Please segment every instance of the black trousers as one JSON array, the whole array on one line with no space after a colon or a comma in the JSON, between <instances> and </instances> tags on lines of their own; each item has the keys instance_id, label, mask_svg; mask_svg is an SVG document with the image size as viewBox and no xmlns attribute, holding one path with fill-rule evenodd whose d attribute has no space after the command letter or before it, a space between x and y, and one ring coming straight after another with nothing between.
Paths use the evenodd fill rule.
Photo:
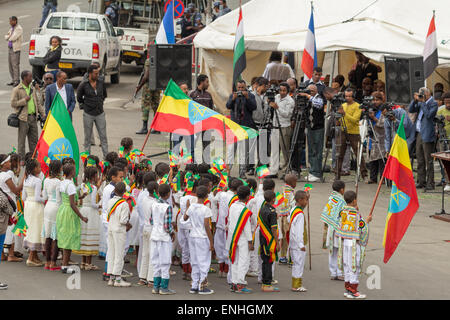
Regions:
<instances>
[{"instance_id":1,"label":"black trousers","mask_svg":"<svg viewBox=\"0 0 450 320\"><path fill-rule=\"evenodd\" d=\"M265 255L264 252L261 252L262 266L262 280L263 284L267 285L271 285L272 281L272 266L273 262L269 262L270 260L270 256ZM263 251L262 249L261 247L261 251Z\"/></svg>"},{"instance_id":2,"label":"black trousers","mask_svg":"<svg viewBox=\"0 0 450 320\"><path fill-rule=\"evenodd\" d=\"M292 156L292 162L291 166L293 171L294 170L300 173L301 171L301 165L302 163L306 163L305 154L306 137L304 128L301 128L298 133L298 135L296 141L293 141L294 138L293 133L294 129L293 128L292 134L292 138L291 145L295 143L294 150Z\"/></svg>"},{"instance_id":3,"label":"black trousers","mask_svg":"<svg viewBox=\"0 0 450 320\"><path fill-rule=\"evenodd\" d=\"M369 162L368 165L370 172L370 180L376 182L378 182L378 177L380 177L381 178L383 173L385 164L384 163L382 159L377 159L379 160L374 160Z\"/></svg>"}]
</instances>

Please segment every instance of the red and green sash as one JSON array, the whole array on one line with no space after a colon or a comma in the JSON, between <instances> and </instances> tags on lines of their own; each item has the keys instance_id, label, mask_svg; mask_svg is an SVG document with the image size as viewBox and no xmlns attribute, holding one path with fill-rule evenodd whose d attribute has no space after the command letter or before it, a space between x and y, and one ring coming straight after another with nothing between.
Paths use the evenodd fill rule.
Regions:
<instances>
[{"instance_id":1,"label":"red and green sash","mask_svg":"<svg viewBox=\"0 0 450 320\"><path fill-rule=\"evenodd\" d=\"M271 231L271 227L266 224L261 218L261 214L258 214L258 222L260 229L260 231L263 235L266 241L266 245L262 245L264 252L264 254L270 258L269 263L272 262L276 261L278 258L276 248L276 243L277 239L273 236Z\"/></svg>"},{"instance_id":2,"label":"red and green sash","mask_svg":"<svg viewBox=\"0 0 450 320\"><path fill-rule=\"evenodd\" d=\"M234 263L236 254L236 248L241 235L248 220L252 213L247 207L243 207L245 208L242 210L237 222L231 241L229 251L229 257L231 261L231 263Z\"/></svg>"},{"instance_id":3,"label":"red and green sash","mask_svg":"<svg viewBox=\"0 0 450 320\"><path fill-rule=\"evenodd\" d=\"M175 230L177 233L178 229L178 217L181 211L181 209L179 208L176 215L175 219L176 225Z\"/></svg>"},{"instance_id":4,"label":"red and green sash","mask_svg":"<svg viewBox=\"0 0 450 320\"><path fill-rule=\"evenodd\" d=\"M122 199L117 200L112 207L108 213L107 220L109 222L111 216L115 211L119 205L126 202L125 200L121 198Z\"/></svg>"},{"instance_id":5,"label":"red and green sash","mask_svg":"<svg viewBox=\"0 0 450 320\"><path fill-rule=\"evenodd\" d=\"M231 205L239 200L237 195L233 195L233 196L230 200L228 204L228 208L230 209ZM225 224L228 225L228 221L229 211L228 209L228 213L226 217L225 218Z\"/></svg>"},{"instance_id":6,"label":"red and green sash","mask_svg":"<svg viewBox=\"0 0 450 320\"><path fill-rule=\"evenodd\" d=\"M293 221L299 214L304 214L303 210L299 207L298 206L294 208L290 215L290 219L289 228L286 235L287 242L289 245L290 237L290 232ZM304 235L304 243L306 246L307 240L308 239L305 239L306 221L303 222L305 222Z\"/></svg>"},{"instance_id":7,"label":"red and green sash","mask_svg":"<svg viewBox=\"0 0 450 320\"><path fill-rule=\"evenodd\" d=\"M252 242L254 245L255 241L256 231L258 230L259 224L259 218L257 221L257 224L254 231L253 230ZM265 205L266 201L264 200L261 205L257 213L258 217L259 217L260 212L263 206Z\"/></svg>"},{"instance_id":8,"label":"red and green sash","mask_svg":"<svg viewBox=\"0 0 450 320\"><path fill-rule=\"evenodd\" d=\"M203 204L206 206L211 203L209 199L206 199Z\"/></svg>"}]
</instances>

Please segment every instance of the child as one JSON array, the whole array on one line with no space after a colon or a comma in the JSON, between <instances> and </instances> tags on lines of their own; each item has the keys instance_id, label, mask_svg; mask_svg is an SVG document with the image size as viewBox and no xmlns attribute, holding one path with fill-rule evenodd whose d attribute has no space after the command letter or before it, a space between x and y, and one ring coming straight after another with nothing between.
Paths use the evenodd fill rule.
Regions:
<instances>
[{"instance_id":1,"label":"child","mask_svg":"<svg viewBox=\"0 0 450 320\"><path fill-rule=\"evenodd\" d=\"M84 182L81 186L81 195L80 197L82 204L80 211L82 215L88 217L88 223L83 223L81 226L81 242L80 249L73 253L82 254L82 261L80 269L89 271L90 270L99 270L99 268L92 264L92 256L97 255L98 254L100 238L99 231L101 223L101 218L99 215L99 209L101 209L101 204L97 204L97 189L96 185L98 182L98 169L94 166L90 166L85 169L84 176Z\"/></svg>"},{"instance_id":2,"label":"child","mask_svg":"<svg viewBox=\"0 0 450 320\"><path fill-rule=\"evenodd\" d=\"M27 262L27 266L34 267L39 267L44 264L38 259L38 252L44 250L44 245L45 241L42 234L44 219L44 201L41 195L42 181L39 177L41 170L40 163L35 159L29 159L26 163L26 179L24 183L23 195L22 199L24 200L24 217L28 227L27 234L24 240L24 248L31 250Z\"/></svg>"},{"instance_id":3,"label":"child","mask_svg":"<svg viewBox=\"0 0 450 320\"><path fill-rule=\"evenodd\" d=\"M246 204L250 195L250 187L241 185L237 190L238 201L231 204L229 210L227 244L227 248L229 248L229 255L231 264L232 292L241 293L251 293L253 289L247 288L245 278L250 264L249 251L253 250L252 236L251 229L251 225L249 220L251 212L247 209Z\"/></svg>"},{"instance_id":4,"label":"child","mask_svg":"<svg viewBox=\"0 0 450 320\"><path fill-rule=\"evenodd\" d=\"M292 268L292 286L291 290L295 292L305 292L308 290L302 286L302 277L304 269L304 266L306 255L307 236L306 223L303 210L307 205L309 200L308 194L304 191L300 190L295 193L295 202L296 206L291 210L289 218L289 223L288 242L290 255L293 263Z\"/></svg>"},{"instance_id":5,"label":"child","mask_svg":"<svg viewBox=\"0 0 450 320\"><path fill-rule=\"evenodd\" d=\"M107 248L107 237L108 223L107 219L108 213L107 209L109 200L113 197L113 193L115 188L115 185L123 180L124 174L123 170L119 168L114 166L109 171L108 180L109 182L104 188L102 196L102 220L100 232L99 255L106 258ZM106 271L107 269L107 261L105 264L105 269L103 275L103 280L105 281L110 279Z\"/></svg>"},{"instance_id":6,"label":"child","mask_svg":"<svg viewBox=\"0 0 450 320\"><path fill-rule=\"evenodd\" d=\"M277 251L279 251L280 245L279 241L277 237L278 232L277 215L276 211L273 205L275 201L275 193L271 190L264 191L264 199L265 201L258 216L259 228L260 255L262 263L261 269L262 271L262 292L278 292L279 288L273 287L272 276L272 267L273 263L277 258Z\"/></svg>"},{"instance_id":7,"label":"child","mask_svg":"<svg viewBox=\"0 0 450 320\"><path fill-rule=\"evenodd\" d=\"M70 274L75 273L75 269L69 268L69 263L71 251L80 249L80 243L81 231L80 218L84 223L88 223L88 218L82 215L77 206L75 198L76 194L76 187L73 182L73 179L76 174L76 170L74 164L68 163L63 166L63 173L65 178L60 185L60 190L62 202L58 210L56 218L56 234L58 241L58 247L63 250L62 272Z\"/></svg>"},{"instance_id":8,"label":"child","mask_svg":"<svg viewBox=\"0 0 450 320\"><path fill-rule=\"evenodd\" d=\"M191 276L190 276L192 269L190 262L189 236L190 228L190 223L186 223L183 218L191 203L197 203L197 197L196 192L198 185L198 181L193 181L192 192L180 198L180 214L176 217L178 233L177 231L177 239L179 244L181 248L182 258L183 280L191 281Z\"/></svg>"},{"instance_id":9,"label":"child","mask_svg":"<svg viewBox=\"0 0 450 320\"><path fill-rule=\"evenodd\" d=\"M158 189L160 198L158 203L153 204L152 209L152 216L153 226L151 236L151 262L153 266L154 280L152 293L156 294L167 295L175 294L176 292L168 288L170 276L169 271L171 263L172 242L175 240L175 233L172 224L173 210L168 201L170 196L170 187L166 184L161 184Z\"/></svg>"},{"instance_id":10,"label":"child","mask_svg":"<svg viewBox=\"0 0 450 320\"><path fill-rule=\"evenodd\" d=\"M359 213L357 202L357 194L353 191L346 191L344 194L344 199L347 205L339 212L340 220L339 228L336 231L339 241L338 264L342 271L343 268L345 280L345 291L344 296L349 299L363 299L367 297L358 291L359 278L365 247L367 243L368 233L368 227L364 220ZM369 216L368 222L371 222Z\"/></svg>"},{"instance_id":11,"label":"child","mask_svg":"<svg viewBox=\"0 0 450 320\"><path fill-rule=\"evenodd\" d=\"M153 282L153 268L150 259L151 254L150 249L151 240L150 242L152 227L151 221L152 213L152 205L158 201L154 196L154 194L158 195L158 184L154 181L149 181L146 188L147 195L140 197L141 201L142 218L143 222L142 236L140 244L140 256L138 262L140 264L139 271L139 282L136 284L140 286L148 285ZM141 194L145 193L143 191Z\"/></svg>"},{"instance_id":12,"label":"child","mask_svg":"<svg viewBox=\"0 0 450 320\"><path fill-rule=\"evenodd\" d=\"M56 218L59 207L61 203L60 186L61 181L60 179L62 164L59 160L52 160L49 165L49 177L44 180L43 195L43 199L47 201L44 210L44 219L43 236L45 239L45 246L46 260L45 269L53 271L62 269L56 265L58 254L56 231Z\"/></svg>"},{"instance_id":13,"label":"child","mask_svg":"<svg viewBox=\"0 0 450 320\"><path fill-rule=\"evenodd\" d=\"M333 190L326 205L323 210L321 215L321 219L327 226L326 246L329 250L329 268L331 275L331 280L336 280L343 281L344 279L341 271L338 267L337 259L339 244L338 238L335 234L335 230L339 229L339 214L346 204L343 196L345 192L345 183L339 179L333 182L332 188Z\"/></svg>"},{"instance_id":14,"label":"child","mask_svg":"<svg viewBox=\"0 0 450 320\"><path fill-rule=\"evenodd\" d=\"M280 235L282 236L281 243L280 254L281 256L279 260L279 264L288 264L288 259L286 258L288 243L287 245L286 232L287 234L289 224L287 220L291 210L295 207L294 190L296 186L297 182L297 176L293 174L287 174L285 177L285 185L283 189L284 202L281 204L280 213L278 217L278 224L281 230Z\"/></svg>"},{"instance_id":15,"label":"child","mask_svg":"<svg viewBox=\"0 0 450 320\"><path fill-rule=\"evenodd\" d=\"M257 225L257 216L259 212L258 202L255 191L259 188L258 187L256 180L250 177L247 181L251 191L250 199L247 204L247 207L252 213L250 220L252 234L252 238ZM250 260L249 271L246 276L253 277L258 277L258 254L257 249L250 251ZM264 199L260 202L262 203Z\"/></svg>"},{"instance_id":16,"label":"child","mask_svg":"<svg viewBox=\"0 0 450 320\"><path fill-rule=\"evenodd\" d=\"M16 200L23 188L23 185L17 185L14 181L16 177L14 171L15 168L19 168L18 162L13 164L13 155L2 154L0 157L0 187L11 199L16 204ZM2 261L7 260L9 262L20 262L24 260L20 257L16 257L14 253L15 245L19 239L12 232L14 225L9 225L6 231L5 240L4 244L9 246L8 258L4 257L3 246L0 247L2 254Z\"/></svg>"},{"instance_id":17,"label":"child","mask_svg":"<svg viewBox=\"0 0 450 320\"><path fill-rule=\"evenodd\" d=\"M126 158L132 150L134 144L132 138L127 137L123 137L121 141L121 146L119 150L119 157L124 158Z\"/></svg>"},{"instance_id":18,"label":"child","mask_svg":"<svg viewBox=\"0 0 450 320\"><path fill-rule=\"evenodd\" d=\"M120 287L128 287L132 284L121 279L121 276L124 263L124 257L123 253L125 249L126 235L127 231L131 229L131 226L129 222L130 212L129 205L122 197L126 190L126 185L122 182L118 182L115 187L114 192L114 197L108 201L107 207L108 215L107 219L108 223L108 249L106 258L107 260L107 272L110 276L108 283L109 286Z\"/></svg>"},{"instance_id":19,"label":"child","mask_svg":"<svg viewBox=\"0 0 450 320\"><path fill-rule=\"evenodd\" d=\"M192 284L189 292L193 294L198 293L202 295L211 294L215 292L206 287L208 273L210 268L211 260L211 253L214 249L212 233L210 227L212 212L204 203L208 196L208 188L204 186L199 186L197 189L197 193L198 203L192 203L184 216L184 220L189 220L191 224L191 230L189 234L189 246L192 269Z\"/></svg>"}]
</instances>

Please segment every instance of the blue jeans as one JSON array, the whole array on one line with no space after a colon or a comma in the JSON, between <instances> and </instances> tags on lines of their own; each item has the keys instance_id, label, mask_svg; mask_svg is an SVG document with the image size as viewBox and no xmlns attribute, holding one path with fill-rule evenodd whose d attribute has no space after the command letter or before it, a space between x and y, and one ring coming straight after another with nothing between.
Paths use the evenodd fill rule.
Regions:
<instances>
[{"instance_id":1,"label":"blue jeans","mask_svg":"<svg viewBox=\"0 0 450 320\"><path fill-rule=\"evenodd\" d=\"M310 166L310 173L314 176L320 178L322 177L322 166L323 152L324 132L324 128L320 128L322 129L310 130L308 133L308 154Z\"/></svg>"},{"instance_id":2,"label":"blue jeans","mask_svg":"<svg viewBox=\"0 0 450 320\"><path fill-rule=\"evenodd\" d=\"M6 235L6 233L1 235L0 236L0 248L2 251L3 253L3 247ZM0 258L0 262L1 264L1 260Z\"/></svg>"},{"instance_id":3,"label":"blue jeans","mask_svg":"<svg viewBox=\"0 0 450 320\"><path fill-rule=\"evenodd\" d=\"M41 21L39 25L41 28L50 12L56 12L57 10L56 6L50 3L46 4L48 5L43 6L42 17Z\"/></svg>"}]
</instances>

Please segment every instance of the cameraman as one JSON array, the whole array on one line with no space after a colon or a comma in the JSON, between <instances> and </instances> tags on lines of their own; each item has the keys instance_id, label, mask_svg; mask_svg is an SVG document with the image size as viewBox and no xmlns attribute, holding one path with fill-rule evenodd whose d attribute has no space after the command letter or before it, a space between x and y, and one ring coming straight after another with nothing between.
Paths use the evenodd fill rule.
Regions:
<instances>
[{"instance_id":1,"label":"cameraman","mask_svg":"<svg viewBox=\"0 0 450 320\"><path fill-rule=\"evenodd\" d=\"M410 156L412 156L411 151L415 137L415 127L407 113L404 109L400 108L395 109L391 109L391 106L387 104L383 104L381 108L384 119L384 138L385 140L384 145L386 154L385 157L386 159L388 156L401 119L404 115L404 120L403 124L404 126L407 144L410 152Z\"/></svg>"},{"instance_id":2,"label":"cameraman","mask_svg":"<svg viewBox=\"0 0 450 320\"><path fill-rule=\"evenodd\" d=\"M237 83L237 91L232 93L229 98L226 104L227 109L231 110L231 120L239 124L239 125L248 127L256 130L257 129L252 117L253 111L257 109L255 97L253 94L247 91L246 82L243 80L239 80ZM245 139L242 143L244 143L245 149L245 163L240 163L243 161L239 161L240 165L240 178L246 179L245 175L249 161L249 139ZM234 144L234 152L236 149L237 144ZM229 163L231 164L231 160Z\"/></svg>"},{"instance_id":3,"label":"cameraman","mask_svg":"<svg viewBox=\"0 0 450 320\"><path fill-rule=\"evenodd\" d=\"M369 117L372 123L374 131L370 139L369 148L368 163L368 167L370 171L370 178L367 184L377 183L379 174L381 179L384 168L385 160L384 161L385 156L384 139L385 139L384 128L384 117L381 109L384 101L384 95L380 92L375 92L372 94L373 98L373 107L369 111Z\"/></svg>"},{"instance_id":4,"label":"cameraman","mask_svg":"<svg viewBox=\"0 0 450 320\"><path fill-rule=\"evenodd\" d=\"M255 82L255 89L251 92L254 94L256 103L256 108L253 113L252 116L254 122L259 131L258 137L250 141L250 158L251 160L249 165L248 172L250 175L254 175L254 166L255 162L259 167L262 158L266 158L268 154L268 147L269 143L268 138L268 132L262 128L263 123L265 114L269 111L269 107L266 100L264 96L266 92L269 83L267 79L263 77L258 77ZM265 157L261 157L263 153L265 153ZM255 151L257 151L256 156L256 160L255 157Z\"/></svg>"},{"instance_id":5,"label":"cameraman","mask_svg":"<svg viewBox=\"0 0 450 320\"><path fill-rule=\"evenodd\" d=\"M416 141L416 157L418 162L417 171L418 182L416 186L418 188L425 188L425 191L434 190L434 161L430 154L434 151L435 139L436 140L434 119L438 108L437 103L431 95L430 89L423 87L419 89L419 93L414 93L414 97L409 106L409 113L418 113L415 125L416 125L417 136Z\"/></svg>"},{"instance_id":6,"label":"cameraman","mask_svg":"<svg viewBox=\"0 0 450 320\"><path fill-rule=\"evenodd\" d=\"M347 88L344 93L345 101L337 111L339 113L343 116L339 121L343 134L340 135L340 141L336 142L340 144L338 162L336 173L336 179L340 180L341 170L347 146L347 142L349 142L355 155L358 156L358 150L361 139L360 135L359 124L362 111L359 104L354 100L355 92L353 88ZM363 180L365 181L367 177L367 170L365 164L364 157L361 161L360 169Z\"/></svg>"},{"instance_id":7,"label":"cameraman","mask_svg":"<svg viewBox=\"0 0 450 320\"><path fill-rule=\"evenodd\" d=\"M309 174L308 181L315 182L319 181L322 176L322 159L323 151L324 129L325 116L324 107L324 101L322 97L318 92L318 87L311 83L307 88L308 93L299 93L300 96L305 96L308 100L308 107L307 112L308 120L307 124L308 132L307 136L308 142L308 156L311 170Z\"/></svg>"},{"instance_id":8,"label":"cameraman","mask_svg":"<svg viewBox=\"0 0 450 320\"><path fill-rule=\"evenodd\" d=\"M280 156L279 152L280 148L280 141L281 139L281 147L284 158L284 163L282 167L283 168L288 165L291 133L291 118L295 104L294 100L289 95L289 85L284 82L280 84L279 94L275 95L275 101L269 102L269 106L274 109L274 115L272 120L273 128L271 135L270 176L273 178L277 177L277 173L280 169ZM280 139L280 134L281 132L282 138Z\"/></svg>"}]
</instances>

